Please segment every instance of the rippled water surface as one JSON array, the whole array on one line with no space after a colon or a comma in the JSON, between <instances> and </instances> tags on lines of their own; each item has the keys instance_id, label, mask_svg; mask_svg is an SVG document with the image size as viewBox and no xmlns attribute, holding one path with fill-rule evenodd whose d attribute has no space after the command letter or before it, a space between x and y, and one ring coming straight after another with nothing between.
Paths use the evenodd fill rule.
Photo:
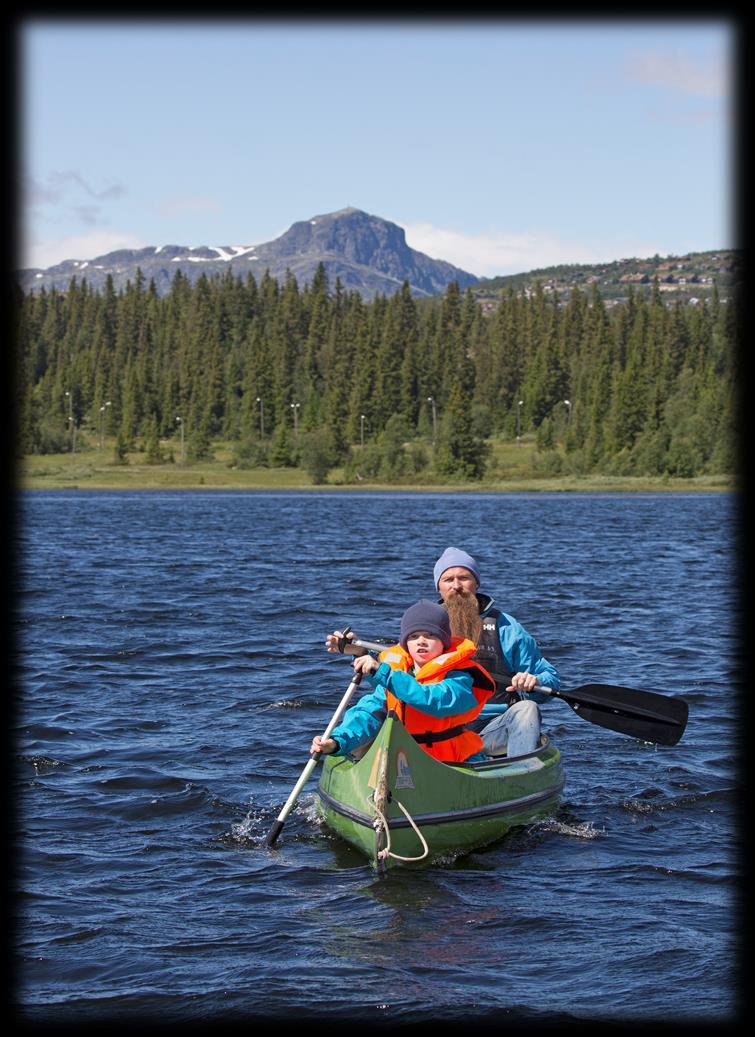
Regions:
<instances>
[{"instance_id":1,"label":"rippled water surface","mask_svg":"<svg viewBox=\"0 0 755 1037\"><path fill-rule=\"evenodd\" d=\"M21 698L15 713L17 836L16 998L21 1016L36 1021L319 1019L371 1021L563 1019L726 1021L736 1013L740 803L736 742L738 655L736 500L728 495L409 495L63 491L25 494L19 503L17 622ZM482 850L417 872L395 870L380 880L363 859L317 823L311 780L272 851L264 838L306 762L311 736L323 730L350 680L348 661L324 653L324 633L347 621L365 636L393 636L405 606L432 593L433 562L449 543L470 551L481 562L484 589L535 634L568 688L596 681L683 695L691 707L687 731L677 747L656 747L587 723L560 701L544 707L546 726L562 751L567 782L559 812Z\"/></svg>"}]
</instances>

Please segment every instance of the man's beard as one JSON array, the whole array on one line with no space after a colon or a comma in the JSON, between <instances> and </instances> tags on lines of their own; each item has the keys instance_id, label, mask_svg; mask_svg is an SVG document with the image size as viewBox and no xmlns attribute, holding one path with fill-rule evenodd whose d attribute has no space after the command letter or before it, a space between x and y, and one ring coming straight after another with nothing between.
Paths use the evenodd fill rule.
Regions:
<instances>
[{"instance_id":1,"label":"man's beard","mask_svg":"<svg viewBox=\"0 0 755 1037\"><path fill-rule=\"evenodd\" d=\"M450 594L444 603L448 611L452 636L467 638L476 644L479 640L482 629L482 620L480 616L477 598L475 593L464 591Z\"/></svg>"}]
</instances>

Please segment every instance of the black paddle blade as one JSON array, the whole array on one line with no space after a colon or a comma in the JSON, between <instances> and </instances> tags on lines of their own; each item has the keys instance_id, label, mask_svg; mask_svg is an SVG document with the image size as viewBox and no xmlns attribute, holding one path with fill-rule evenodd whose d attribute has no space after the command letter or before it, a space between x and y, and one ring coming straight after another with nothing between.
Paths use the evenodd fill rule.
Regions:
<instances>
[{"instance_id":1,"label":"black paddle blade","mask_svg":"<svg viewBox=\"0 0 755 1037\"><path fill-rule=\"evenodd\" d=\"M657 693L607 685L589 684L569 692L556 692L557 696L564 699L578 715L591 723L653 743L671 746L679 741L685 729L688 717L688 704L684 699L673 698Z\"/></svg>"}]
</instances>

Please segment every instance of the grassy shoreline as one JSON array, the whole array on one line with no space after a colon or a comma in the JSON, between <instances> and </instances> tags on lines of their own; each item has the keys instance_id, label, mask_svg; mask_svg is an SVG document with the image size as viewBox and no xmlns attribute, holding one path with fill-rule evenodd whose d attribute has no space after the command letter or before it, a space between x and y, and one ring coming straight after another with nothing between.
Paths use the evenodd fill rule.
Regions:
<instances>
[{"instance_id":1,"label":"grassy shoreline","mask_svg":"<svg viewBox=\"0 0 755 1037\"><path fill-rule=\"evenodd\" d=\"M497 450L499 465L497 471L479 482L444 482L424 476L389 483L365 480L355 483L345 483L341 469L332 469L325 484L314 485L310 476L301 469L287 468L240 469L232 467L230 447L218 444L212 460L184 464L170 463L151 465L145 463L143 453L131 453L126 464L114 464L112 449L85 449L75 453L28 456L18 461L16 487L22 490L215 490L356 492L361 491L400 492L485 492L490 493L569 492L642 493L655 492L730 492L736 490L736 480L729 476L702 476L688 479L667 477L590 475L546 475L531 471L530 451L519 450L515 453L504 445Z\"/></svg>"}]
</instances>

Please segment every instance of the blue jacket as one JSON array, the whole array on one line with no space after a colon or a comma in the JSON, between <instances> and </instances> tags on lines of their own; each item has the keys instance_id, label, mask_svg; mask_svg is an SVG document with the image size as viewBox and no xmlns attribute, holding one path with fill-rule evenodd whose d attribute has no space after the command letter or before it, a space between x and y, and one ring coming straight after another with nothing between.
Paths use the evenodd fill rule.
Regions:
<instances>
[{"instance_id":1,"label":"blue jacket","mask_svg":"<svg viewBox=\"0 0 755 1037\"><path fill-rule=\"evenodd\" d=\"M557 670L541 653L536 639L512 616L494 607L494 599L488 595L478 593L477 597L480 605L480 613L484 627L494 622L503 657L512 675L518 672L528 672L536 676L541 684L556 689L560 688L560 678ZM551 697L544 693L520 693L521 697L531 699L537 702L546 702Z\"/></svg>"},{"instance_id":2,"label":"blue jacket","mask_svg":"<svg viewBox=\"0 0 755 1037\"><path fill-rule=\"evenodd\" d=\"M394 670L384 661L375 672L366 676L375 690L366 694L348 710L331 735L340 745L339 753L345 754L357 747L374 739L387 715L386 688L402 701L430 715L439 717L464 713L478 705L472 688L473 680L470 671L453 670L443 680L428 684L421 684L410 674Z\"/></svg>"}]
</instances>

